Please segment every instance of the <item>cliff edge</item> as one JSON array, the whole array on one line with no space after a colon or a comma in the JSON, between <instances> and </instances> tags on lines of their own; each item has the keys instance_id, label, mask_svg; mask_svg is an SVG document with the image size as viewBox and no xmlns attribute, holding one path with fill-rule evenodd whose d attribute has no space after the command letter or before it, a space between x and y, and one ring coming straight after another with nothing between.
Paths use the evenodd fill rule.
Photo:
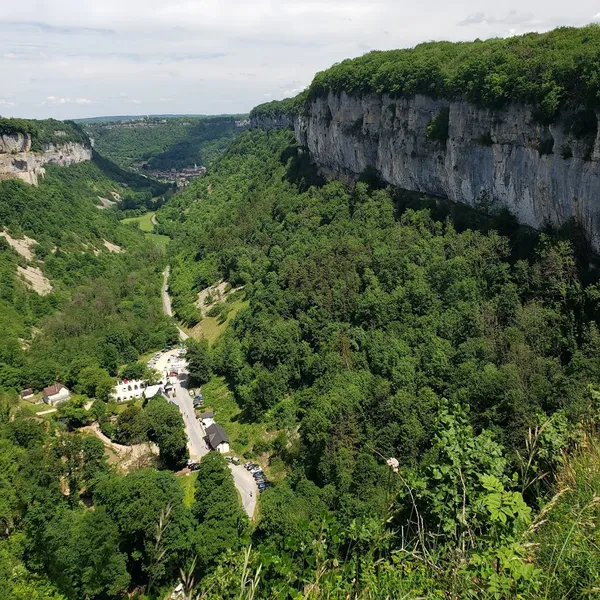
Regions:
<instances>
[{"instance_id":1,"label":"cliff edge","mask_svg":"<svg viewBox=\"0 0 600 600\"><path fill-rule=\"evenodd\" d=\"M409 50L375 52L339 64L319 74L301 98L258 106L251 112L251 126L264 129L293 126L298 144L305 148L324 176L354 181L367 167L376 169L384 182L409 190L446 198L490 213L505 207L522 223L541 230L547 225L558 227L574 219L585 232L594 250L600 253L600 89L594 78L586 76L586 65L593 65L595 53L600 47L600 26L581 28L563 28L544 34L530 34L517 38L481 41L461 44L428 43Z\"/></svg>"},{"instance_id":2,"label":"cliff edge","mask_svg":"<svg viewBox=\"0 0 600 600\"><path fill-rule=\"evenodd\" d=\"M0 119L0 180L18 178L29 184L37 185L40 177L44 175L44 165L49 163L65 166L91 160L92 150L90 141L77 125L53 120L39 121L31 121L19 119Z\"/></svg>"}]
</instances>

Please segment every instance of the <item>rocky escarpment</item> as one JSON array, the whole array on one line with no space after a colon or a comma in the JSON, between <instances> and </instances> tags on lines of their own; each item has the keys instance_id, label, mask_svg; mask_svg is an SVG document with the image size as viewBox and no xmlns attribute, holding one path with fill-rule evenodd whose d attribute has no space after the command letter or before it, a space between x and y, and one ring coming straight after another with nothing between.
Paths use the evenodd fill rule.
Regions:
<instances>
[{"instance_id":1,"label":"rocky escarpment","mask_svg":"<svg viewBox=\"0 0 600 600\"><path fill-rule=\"evenodd\" d=\"M288 129L293 130L297 120L294 116L285 114L280 114L278 115L254 115L251 117L250 124L252 128L260 129L266 131L277 129Z\"/></svg>"},{"instance_id":2,"label":"rocky escarpment","mask_svg":"<svg viewBox=\"0 0 600 600\"><path fill-rule=\"evenodd\" d=\"M89 160L93 157L91 148L83 144L74 142L66 142L62 144L44 144L42 152L34 152L31 147L32 143L30 134L20 134L0 135L0 180L18 178L30 184L37 185L40 176L44 174L44 165L50 163L65 166Z\"/></svg>"},{"instance_id":3,"label":"rocky escarpment","mask_svg":"<svg viewBox=\"0 0 600 600\"><path fill-rule=\"evenodd\" d=\"M397 98L372 94L359 97L332 93L311 102L301 115L294 118L295 135L299 144L308 149L311 157L326 177L353 180L368 167L375 168L385 182L409 190L442 197L480 209L493 211L506 206L521 223L540 229L547 224L559 226L573 218L584 229L595 250L600 252L600 138L597 113L571 113L562 115L552 124L541 124L534 118L534 109L517 103L498 110L478 107L465 101L437 100L424 96ZM253 126L262 125L255 119Z\"/></svg>"}]
</instances>

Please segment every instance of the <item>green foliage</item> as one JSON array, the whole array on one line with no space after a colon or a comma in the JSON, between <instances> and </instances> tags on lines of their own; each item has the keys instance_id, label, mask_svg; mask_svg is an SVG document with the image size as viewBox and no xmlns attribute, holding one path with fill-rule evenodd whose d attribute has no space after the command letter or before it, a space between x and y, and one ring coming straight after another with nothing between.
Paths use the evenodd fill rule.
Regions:
<instances>
[{"instance_id":1,"label":"green foliage","mask_svg":"<svg viewBox=\"0 0 600 600\"><path fill-rule=\"evenodd\" d=\"M237 493L233 481L233 477L226 461L219 453L214 452L206 455L200 462L195 487L195 503L191 509L198 523L196 534L196 549L198 560L198 567L201 574L205 574L210 566L227 550L239 550L247 540L248 518L239 505Z\"/></svg>"},{"instance_id":2,"label":"green foliage","mask_svg":"<svg viewBox=\"0 0 600 600\"><path fill-rule=\"evenodd\" d=\"M132 405L124 409L118 416L115 426L113 435L111 437L115 442L125 445L129 445L142 443L148 440L149 423L147 413L138 406Z\"/></svg>"},{"instance_id":3,"label":"green foliage","mask_svg":"<svg viewBox=\"0 0 600 600\"><path fill-rule=\"evenodd\" d=\"M574 424L592 412L587 384L598 379L596 288L582 283L591 273L577 264L571 244L543 235L525 235L505 213L490 220L427 200L359 183L351 192L338 183L306 188L295 179L290 134L280 131L242 135L206 178L193 184L159 211L160 221L173 237L171 290L177 312L196 301L199 290L222 279L243 286L250 307L239 313L224 336L210 349L203 350L216 373L227 378L244 412L240 419L284 422L289 435L277 442L279 456L294 471L290 481L262 493L255 568L262 564L263 597L291 597L316 577L323 594L334 598L368 591L374 599L401 590L406 596L535 597L545 574L532 560L528 539L534 512L549 492L561 461L551 459L569 446ZM398 475L386 467L381 457L396 457L400 463ZM267 439L254 442L257 453L275 444ZM538 426L534 445L526 441L527 430ZM221 557L222 565L239 564L233 556Z\"/></svg>"},{"instance_id":4,"label":"green foliage","mask_svg":"<svg viewBox=\"0 0 600 600\"><path fill-rule=\"evenodd\" d=\"M111 475L100 480L94 488L93 501L103 507L117 526L123 547L127 549L127 565L134 581L138 583L150 577L156 582L178 575L179 566L184 565L191 549L192 525L190 517L183 505L183 494L182 489L175 477L167 471L141 470L128 474L125 478ZM163 523L158 546L156 535L161 519Z\"/></svg>"},{"instance_id":5,"label":"green foliage","mask_svg":"<svg viewBox=\"0 0 600 600\"><path fill-rule=\"evenodd\" d=\"M490 107L501 107L512 101L535 105L540 120L552 120L562 107L578 110L583 106L589 109L600 107L599 80L595 67L600 44L600 28L596 23L582 28L562 27L543 34L529 33L524 35L456 43L446 42L429 42L418 45L413 49L371 52L361 57L344 61L316 75L308 91L308 102L329 92L357 95L368 93L388 94L394 97L420 94L449 99L464 97L477 104Z\"/></svg>"},{"instance_id":6,"label":"green foliage","mask_svg":"<svg viewBox=\"0 0 600 600\"><path fill-rule=\"evenodd\" d=\"M250 119L265 118L276 119L300 113L307 99L307 90L294 97L285 99L280 101L273 101L259 105L250 111Z\"/></svg>"},{"instance_id":7,"label":"green foliage","mask_svg":"<svg viewBox=\"0 0 600 600\"><path fill-rule=\"evenodd\" d=\"M186 358L188 365L188 371L191 385L201 385L207 383L210 379L212 375L212 358L209 352L208 342L205 340L197 341L191 338L185 341L186 351Z\"/></svg>"},{"instance_id":8,"label":"green foliage","mask_svg":"<svg viewBox=\"0 0 600 600\"><path fill-rule=\"evenodd\" d=\"M290 475L261 494L257 527L251 532L224 456L211 452L199 464L191 508L178 478L168 470L133 470L123 476L107 463L102 441L21 409L13 391L26 384L65 381L73 391L102 399L119 367L132 376L140 373L139 354L176 340L176 330L162 315L159 294L164 258L135 231L82 202L92 221L80 221L81 233L53 215L62 193L50 194L35 207L47 215L50 232L45 239L40 216L19 209L20 183L1 215L9 215L11 231L40 240L44 272L53 274L56 293L36 300L13 276L22 260L4 245L0 254L0 315L7 331L0 350L0 398L0 587L17 597L114 599L143 588L147 597L162 597L180 577L205 598L553 598L589 596L597 582L597 474L600 457L593 439L581 435L583 421L592 432L597 427L600 365L599 300L596 276L564 238L527 234L505 212L492 218L379 186L370 176L350 190L338 182L322 183L298 156L289 131L240 135L208 176L192 184L157 212L162 232L170 234L171 293L177 315L193 315L198 291L221 280L244 287L246 301L214 346L191 340L187 345L191 383L206 383L205 400L216 396L243 444L274 452L265 469ZM155 440L165 466L178 469L187 459L187 442L179 409L161 397L143 407L129 406L117 418L113 435L122 441ZM61 410L71 427L96 417L106 432L116 408L98 399L87 412L81 396ZM127 252L80 260L81 240L98 249L103 238L123 246ZM49 182L69 194L67 186L49 170ZM223 392L227 381L243 411ZM26 333L33 323L41 329L33 338ZM19 338L33 342L25 351Z\"/></svg>"},{"instance_id":9,"label":"green foliage","mask_svg":"<svg viewBox=\"0 0 600 600\"><path fill-rule=\"evenodd\" d=\"M39 268L52 284L54 292L43 297L28 289L17 275L17 266L27 266L27 261L3 244L4 250L0 252L0 320L4 333L0 346L0 384L17 390L27 386L38 390L58 379L79 393L107 400L112 384L109 377L116 375L118 365L135 361L140 354L161 347L177 338L176 329L163 314L159 294L162 263L161 252L143 238L142 234L120 224L113 212L96 209L98 195L108 196L114 189L125 193L117 181L110 179L97 161L62 168L48 165L46 176L37 188L15 180L0 181L0 227L16 238L26 236L38 242L31 247L35 255L29 263ZM122 253L110 253L104 245L105 240L122 248ZM35 328L39 329L32 344Z\"/></svg>"},{"instance_id":10,"label":"green foliage","mask_svg":"<svg viewBox=\"0 0 600 600\"><path fill-rule=\"evenodd\" d=\"M600 527L600 474L600 450L596 436L583 438L581 446L572 457L567 457L558 472L555 494L543 508L537 519L530 540L534 544L536 564L543 570L543 582L539 598L559 598L570 597L580 599L591 597L600 577L597 537Z\"/></svg>"},{"instance_id":11,"label":"green foliage","mask_svg":"<svg viewBox=\"0 0 600 600\"><path fill-rule=\"evenodd\" d=\"M96 150L119 165L126 168L144 163L148 169L168 170L172 168L181 169L195 164L208 166L226 149L228 145L243 129L236 126L235 122L244 116L217 116L213 117L172 117L165 119L153 117L126 123L86 123L85 128L94 139Z\"/></svg>"},{"instance_id":12,"label":"green foliage","mask_svg":"<svg viewBox=\"0 0 600 600\"><path fill-rule=\"evenodd\" d=\"M175 469L183 467L189 458L186 435L182 416L177 406L168 401L163 396L157 396L150 400L144 412L148 423L148 436L150 440L156 442L159 447L161 459L167 468Z\"/></svg>"},{"instance_id":13,"label":"green foliage","mask_svg":"<svg viewBox=\"0 0 600 600\"><path fill-rule=\"evenodd\" d=\"M95 511L75 511L63 510L48 523L40 535L44 545L36 550L40 562L51 579L69 599L114 597L127 589L130 579L126 566L126 557L119 549L119 534L116 524L101 506Z\"/></svg>"},{"instance_id":14,"label":"green foliage","mask_svg":"<svg viewBox=\"0 0 600 600\"><path fill-rule=\"evenodd\" d=\"M431 140L439 142L445 145L448 138L449 130L449 108L446 107L441 109L439 113L433 117L427 127L426 133L426 137Z\"/></svg>"},{"instance_id":15,"label":"green foliage","mask_svg":"<svg viewBox=\"0 0 600 600\"><path fill-rule=\"evenodd\" d=\"M43 151L45 147L51 144L57 145L71 142L83 144L89 146L89 139L81 127L72 121L59 121L54 119L40 120L33 120L4 118L0 117L0 135L30 134L31 138L31 149L34 151Z\"/></svg>"}]
</instances>

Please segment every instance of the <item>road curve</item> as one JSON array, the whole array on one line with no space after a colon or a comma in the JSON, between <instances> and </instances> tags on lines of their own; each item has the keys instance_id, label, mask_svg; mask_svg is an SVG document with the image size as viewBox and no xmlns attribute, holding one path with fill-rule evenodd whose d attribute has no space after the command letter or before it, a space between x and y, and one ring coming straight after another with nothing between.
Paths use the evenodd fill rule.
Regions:
<instances>
[{"instance_id":1,"label":"road curve","mask_svg":"<svg viewBox=\"0 0 600 600\"><path fill-rule=\"evenodd\" d=\"M253 519L257 501L257 497L259 493L257 485L251 473L250 473L241 465L235 465L229 464L234 478L234 482L240 494L243 508L248 515L250 519Z\"/></svg>"}]
</instances>

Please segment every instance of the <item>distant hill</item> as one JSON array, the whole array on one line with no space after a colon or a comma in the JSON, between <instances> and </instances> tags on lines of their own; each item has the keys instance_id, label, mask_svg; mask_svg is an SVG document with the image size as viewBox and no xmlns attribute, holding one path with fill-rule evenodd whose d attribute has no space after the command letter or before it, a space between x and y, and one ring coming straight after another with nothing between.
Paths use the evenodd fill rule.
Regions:
<instances>
[{"instance_id":1,"label":"distant hill","mask_svg":"<svg viewBox=\"0 0 600 600\"><path fill-rule=\"evenodd\" d=\"M100 153L125 168L144 168L161 170L180 169L197 164L207 166L228 147L229 143L246 127L245 115L231 116L191 117L187 116L160 116L123 118L119 120L88 122L83 125Z\"/></svg>"},{"instance_id":2,"label":"distant hill","mask_svg":"<svg viewBox=\"0 0 600 600\"><path fill-rule=\"evenodd\" d=\"M230 117L238 119L243 119L248 115L242 114L225 114L215 115L193 114L152 114L150 115L125 115L103 116L75 119L73 119L73 122L82 124L101 123L106 123L126 121L133 121L147 119L154 119L161 118L174 119L183 117L198 118L203 118Z\"/></svg>"}]
</instances>

